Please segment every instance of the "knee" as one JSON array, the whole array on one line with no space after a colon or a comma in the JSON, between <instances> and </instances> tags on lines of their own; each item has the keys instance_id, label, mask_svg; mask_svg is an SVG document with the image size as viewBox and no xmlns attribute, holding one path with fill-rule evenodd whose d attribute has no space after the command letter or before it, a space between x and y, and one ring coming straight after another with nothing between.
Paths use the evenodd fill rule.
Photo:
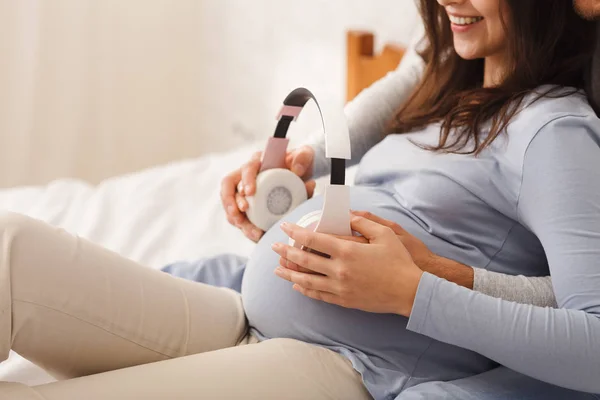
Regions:
<instances>
[{"instance_id":1,"label":"knee","mask_svg":"<svg viewBox=\"0 0 600 400\"><path fill-rule=\"evenodd\" d=\"M0 232L5 233L3 232L9 231L13 232L22 231L27 228L35 225L36 223L38 224L41 222L29 217L18 213L7 211L0 211Z\"/></svg>"},{"instance_id":2,"label":"knee","mask_svg":"<svg viewBox=\"0 0 600 400\"><path fill-rule=\"evenodd\" d=\"M0 211L0 238L4 238L4 246L10 245L14 250L14 246L18 243L21 245L25 244L29 246L45 235L42 235L50 230L54 230L49 225L42 221L22 214L5 211Z\"/></svg>"}]
</instances>

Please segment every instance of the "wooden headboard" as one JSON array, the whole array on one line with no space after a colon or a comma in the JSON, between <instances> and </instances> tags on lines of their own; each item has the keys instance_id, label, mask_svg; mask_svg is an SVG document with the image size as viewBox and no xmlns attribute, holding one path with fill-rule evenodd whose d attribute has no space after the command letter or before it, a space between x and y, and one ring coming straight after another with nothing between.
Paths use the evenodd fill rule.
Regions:
<instances>
[{"instance_id":1,"label":"wooden headboard","mask_svg":"<svg viewBox=\"0 0 600 400\"><path fill-rule=\"evenodd\" d=\"M356 95L392 70L396 69L406 50L396 45L386 45L381 54L376 55L374 49L374 35L368 32L354 31L349 31L347 35L347 101L352 100Z\"/></svg>"}]
</instances>

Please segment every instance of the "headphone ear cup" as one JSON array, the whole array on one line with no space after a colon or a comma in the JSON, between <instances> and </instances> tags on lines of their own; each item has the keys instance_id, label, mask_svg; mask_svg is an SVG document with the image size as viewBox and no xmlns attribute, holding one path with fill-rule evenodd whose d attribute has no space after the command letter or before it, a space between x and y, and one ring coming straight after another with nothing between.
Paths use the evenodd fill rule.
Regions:
<instances>
[{"instance_id":1,"label":"headphone ear cup","mask_svg":"<svg viewBox=\"0 0 600 400\"><path fill-rule=\"evenodd\" d=\"M266 231L281 218L307 200L307 195L305 183L297 175L286 169L277 168L264 171L257 176L256 183L256 193L252 196L247 197L249 208L246 213L247 217L254 225L263 230Z\"/></svg>"}]
</instances>

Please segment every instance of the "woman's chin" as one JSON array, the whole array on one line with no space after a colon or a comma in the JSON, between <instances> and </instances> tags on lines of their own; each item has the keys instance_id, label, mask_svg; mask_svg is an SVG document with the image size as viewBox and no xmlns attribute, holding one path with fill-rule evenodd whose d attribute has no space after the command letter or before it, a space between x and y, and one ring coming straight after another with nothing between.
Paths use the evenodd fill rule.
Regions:
<instances>
[{"instance_id":1,"label":"woman's chin","mask_svg":"<svg viewBox=\"0 0 600 400\"><path fill-rule=\"evenodd\" d=\"M456 52L459 57L465 60L473 60L480 59L484 58L477 52L467 49L458 48L454 47Z\"/></svg>"}]
</instances>

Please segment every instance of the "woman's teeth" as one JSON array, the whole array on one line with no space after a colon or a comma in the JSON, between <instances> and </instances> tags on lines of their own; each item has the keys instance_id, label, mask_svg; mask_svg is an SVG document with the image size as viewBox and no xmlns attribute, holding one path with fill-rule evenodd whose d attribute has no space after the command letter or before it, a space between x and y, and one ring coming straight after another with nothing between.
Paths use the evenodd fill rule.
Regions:
<instances>
[{"instance_id":1,"label":"woman's teeth","mask_svg":"<svg viewBox=\"0 0 600 400\"><path fill-rule=\"evenodd\" d=\"M484 19L482 18L484 17L458 17L450 15L449 14L449 18L452 23L456 25L468 25L476 23Z\"/></svg>"}]
</instances>

